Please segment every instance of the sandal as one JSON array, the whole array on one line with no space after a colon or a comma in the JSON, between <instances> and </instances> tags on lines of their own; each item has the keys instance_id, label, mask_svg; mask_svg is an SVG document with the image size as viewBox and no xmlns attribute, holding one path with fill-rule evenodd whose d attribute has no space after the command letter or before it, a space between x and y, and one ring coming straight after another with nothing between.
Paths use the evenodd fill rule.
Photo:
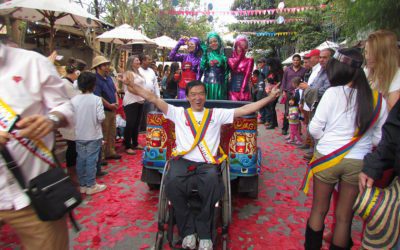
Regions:
<instances>
[{"instance_id":1,"label":"sandal","mask_svg":"<svg viewBox=\"0 0 400 250\"><path fill-rule=\"evenodd\" d=\"M126 149L125 152L130 155L136 155L136 153L133 149L129 148L130 149Z\"/></svg>"}]
</instances>

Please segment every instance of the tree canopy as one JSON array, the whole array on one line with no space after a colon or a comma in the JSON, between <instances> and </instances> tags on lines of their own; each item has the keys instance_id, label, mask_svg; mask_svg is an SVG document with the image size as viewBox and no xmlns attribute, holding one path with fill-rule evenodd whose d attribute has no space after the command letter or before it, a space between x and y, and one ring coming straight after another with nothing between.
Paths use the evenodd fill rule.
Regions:
<instances>
[{"instance_id":1,"label":"tree canopy","mask_svg":"<svg viewBox=\"0 0 400 250\"><path fill-rule=\"evenodd\" d=\"M100 9L99 12L103 11L102 16L104 16L105 21L117 26L126 23L134 27L134 28L143 30L148 37L153 38L164 35L177 39L184 35L189 36L195 36L204 37L207 32L211 30L211 26L206 16L197 17L179 16L174 16L162 13L161 10L168 10L175 8L189 10L197 10L200 6L200 0L190 0L186 1L182 0L177 1L157 0L109 0L105 1L97 0L98 6L94 6L92 12L96 13L95 9Z\"/></svg>"},{"instance_id":2,"label":"tree canopy","mask_svg":"<svg viewBox=\"0 0 400 250\"><path fill-rule=\"evenodd\" d=\"M261 31L282 32L288 31L297 32L296 35L285 37L251 37L256 49L268 49L271 53L285 58L290 52L307 50L315 47L319 44L326 40L341 41L347 39L348 41L365 39L368 33L374 30L381 29L387 29L395 32L400 38L400 19L398 15L400 12L400 1L396 0L380 0L382 1L371 0L285 0L285 7L308 6L318 6L322 4L326 5L326 9L319 9L297 13L282 13L281 15L286 18L303 18L305 22L297 22L278 25L279 24L232 24L230 27L231 31L242 32L246 31L261 32ZM270 0L263 1L235 0L231 10L244 10L276 8L279 1ZM274 14L275 15L237 17L239 19L275 19L280 15Z\"/></svg>"}]
</instances>

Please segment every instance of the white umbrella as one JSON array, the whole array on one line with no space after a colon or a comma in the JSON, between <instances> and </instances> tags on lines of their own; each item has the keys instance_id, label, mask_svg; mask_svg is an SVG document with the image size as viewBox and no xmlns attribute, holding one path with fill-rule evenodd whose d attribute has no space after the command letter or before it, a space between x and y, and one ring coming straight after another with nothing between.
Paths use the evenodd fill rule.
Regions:
<instances>
[{"instance_id":1,"label":"white umbrella","mask_svg":"<svg viewBox=\"0 0 400 250\"><path fill-rule=\"evenodd\" d=\"M153 41L157 44L158 48L163 49L174 49L177 44L179 42L167 36L163 35L163 36L152 39L152 41Z\"/></svg>"},{"instance_id":2,"label":"white umbrella","mask_svg":"<svg viewBox=\"0 0 400 250\"><path fill-rule=\"evenodd\" d=\"M299 54L302 58L311 51L310 50L306 51L297 53L295 53L290 56L285 60L281 63L285 65L293 63L292 62L292 58L295 54Z\"/></svg>"},{"instance_id":3,"label":"white umbrella","mask_svg":"<svg viewBox=\"0 0 400 250\"><path fill-rule=\"evenodd\" d=\"M337 50L339 48L339 44L338 44L334 42L328 41L326 41L322 43L317 47L315 48L321 50L329 48Z\"/></svg>"},{"instance_id":4,"label":"white umbrella","mask_svg":"<svg viewBox=\"0 0 400 250\"><path fill-rule=\"evenodd\" d=\"M85 27L97 27L101 26L101 21L86 11L79 5L70 0L11 0L0 5L0 15L9 15L13 18L34 22L42 22L50 24L50 40L49 47L51 52L54 48L54 42L55 30L54 25L78 26Z\"/></svg>"},{"instance_id":5,"label":"white umbrella","mask_svg":"<svg viewBox=\"0 0 400 250\"><path fill-rule=\"evenodd\" d=\"M96 37L99 41L110 43L121 44L143 44L156 45L156 43L146 36L139 31L134 29L134 28L127 24L124 24L119 26Z\"/></svg>"},{"instance_id":6,"label":"white umbrella","mask_svg":"<svg viewBox=\"0 0 400 250\"><path fill-rule=\"evenodd\" d=\"M325 41L315 48L316 49L321 50L329 48L336 50L339 49L339 44L338 44L334 42L329 41ZM294 53L293 55L292 55L282 62L282 64L291 64L292 62L292 58ZM307 51L296 53L295 54L299 54L302 57L304 57L304 55L309 53L311 51L309 50Z\"/></svg>"}]
</instances>

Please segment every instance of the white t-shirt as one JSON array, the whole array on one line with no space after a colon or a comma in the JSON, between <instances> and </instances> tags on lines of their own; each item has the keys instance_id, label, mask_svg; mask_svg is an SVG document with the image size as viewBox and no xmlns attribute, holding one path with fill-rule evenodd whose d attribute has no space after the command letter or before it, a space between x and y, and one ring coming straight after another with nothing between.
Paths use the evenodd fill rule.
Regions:
<instances>
[{"instance_id":1,"label":"white t-shirt","mask_svg":"<svg viewBox=\"0 0 400 250\"><path fill-rule=\"evenodd\" d=\"M319 140L316 148L321 154L326 155L346 144L351 140L355 132L355 120L356 114L355 105L357 93L355 89L349 104L348 106L347 103L351 89L346 86L338 86L334 87L330 87L324 94L320 101L315 114L309 126L309 132L314 138ZM377 145L381 138L381 128L385 121L387 116L386 100L383 100L381 109L378 120L375 122L374 127L369 129L357 143L353 147L345 157L346 158L357 159L363 159L365 155L371 151L373 145Z\"/></svg>"},{"instance_id":2,"label":"white t-shirt","mask_svg":"<svg viewBox=\"0 0 400 250\"><path fill-rule=\"evenodd\" d=\"M15 48L8 47L0 43L0 98L12 108L16 113L21 115L22 118L37 114L45 115L49 112L59 112L63 114L70 125L73 125L73 109L71 103L68 99L64 83L59 76L54 66L48 59L34 52ZM21 189L19 185L6 166L4 160L0 156L0 210L13 209L17 210L25 207L29 205L30 201L27 195ZM48 170L48 165L38 157L28 151L24 146L12 138L6 145L16 163L20 168L27 182L42 173ZM52 149L54 142L54 133L50 133L41 139L47 148ZM1 125L0 130L4 130Z\"/></svg>"},{"instance_id":3,"label":"white t-shirt","mask_svg":"<svg viewBox=\"0 0 400 250\"><path fill-rule=\"evenodd\" d=\"M65 84L65 86L67 93L68 98L71 99L75 96L80 94L82 92L79 90L74 88L74 85L68 79L64 78L62 78L62 79ZM75 129L74 127L71 127L67 128L60 128L58 129L64 139L74 141L75 139Z\"/></svg>"},{"instance_id":4,"label":"white t-shirt","mask_svg":"<svg viewBox=\"0 0 400 250\"><path fill-rule=\"evenodd\" d=\"M102 99L92 93L88 94L81 94L74 97L71 100L75 113L75 128L76 140L95 140L103 138L101 122L105 119L104 107L103 106Z\"/></svg>"},{"instance_id":5,"label":"white t-shirt","mask_svg":"<svg viewBox=\"0 0 400 250\"><path fill-rule=\"evenodd\" d=\"M144 77L145 81L145 87L151 91L159 97L160 97L160 91L157 80L157 77L154 71L150 68L144 69L141 67L139 69L140 74Z\"/></svg>"},{"instance_id":6,"label":"white t-shirt","mask_svg":"<svg viewBox=\"0 0 400 250\"><path fill-rule=\"evenodd\" d=\"M317 64L312 68L312 72L308 80L308 86L310 86L314 81L317 77L319 73L320 69L321 71L321 66L319 63ZM305 101L304 104L303 109L306 111L311 111L311 109L307 104Z\"/></svg>"},{"instance_id":7,"label":"white t-shirt","mask_svg":"<svg viewBox=\"0 0 400 250\"><path fill-rule=\"evenodd\" d=\"M400 69L399 67L390 85L389 89L389 93L394 92L400 90Z\"/></svg>"},{"instance_id":8,"label":"white t-shirt","mask_svg":"<svg viewBox=\"0 0 400 250\"><path fill-rule=\"evenodd\" d=\"M123 86L125 94L123 100L123 106L126 106L130 104L139 102L140 103L144 103L144 99L141 97L137 95L135 95L128 91L128 90L126 85ZM137 74L134 74L134 83L143 87L145 86L145 81L143 77Z\"/></svg>"},{"instance_id":9,"label":"white t-shirt","mask_svg":"<svg viewBox=\"0 0 400 250\"><path fill-rule=\"evenodd\" d=\"M399 67L389 87L389 89L388 93L389 93L400 90L400 69ZM367 77L369 75L369 71L367 67L364 67L364 71ZM372 82L374 83L371 83L371 87L374 89L376 89L376 83Z\"/></svg>"},{"instance_id":10,"label":"white t-shirt","mask_svg":"<svg viewBox=\"0 0 400 250\"><path fill-rule=\"evenodd\" d=\"M185 151L189 150L193 144L194 138L192 133L188 122L184 113L184 107L176 107L172 105L168 105L168 112L166 118L174 122L175 124L176 144L176 148L178 152ZM234 109L226 109L214 108L211 120L208 128L204 137L204 141L205 140L213 156L217 155L219 145L220 141L220 135L221 125L226 124L233 123L234 117ZM198 147L197 147L187 154L182 157L195 162L203 162L205 161ZM196 120L199 125L203 117L204 110L201 112L193 112Z\"/></svg>"}]
</instances>

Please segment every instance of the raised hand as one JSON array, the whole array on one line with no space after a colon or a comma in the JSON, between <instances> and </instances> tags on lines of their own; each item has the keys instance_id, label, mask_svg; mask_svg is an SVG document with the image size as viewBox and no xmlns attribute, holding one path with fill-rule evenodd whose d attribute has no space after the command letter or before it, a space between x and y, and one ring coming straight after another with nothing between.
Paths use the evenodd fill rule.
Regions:
<instances>
[{"instance_id":1,"label":"raised hand","mask_svg":"<svg viewBox=\"0 0 400 250\"><path fill-rule=\"evenodd\" d=\"M273 87L270 94L271 95L277 98L278 97L279 97L281 92L279 88L279 87L281 83L277 83L279 84L275 84L277 85Z\"/></svg>"}]
</instances>

